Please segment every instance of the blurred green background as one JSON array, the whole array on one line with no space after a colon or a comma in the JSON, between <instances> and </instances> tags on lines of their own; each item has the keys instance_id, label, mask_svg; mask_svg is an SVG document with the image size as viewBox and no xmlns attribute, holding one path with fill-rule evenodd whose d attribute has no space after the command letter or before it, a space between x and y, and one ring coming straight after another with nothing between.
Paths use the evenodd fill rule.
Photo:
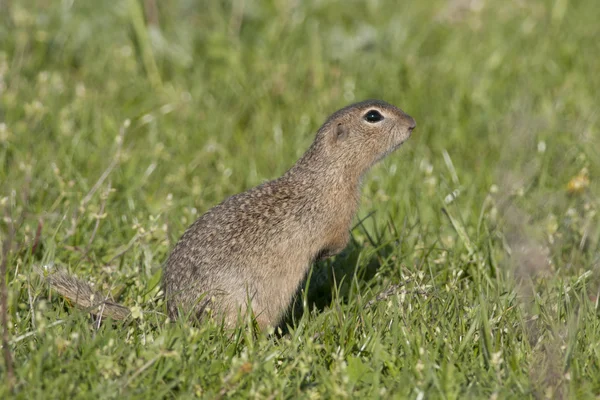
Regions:
<instances>
[{"instance_id":1,"label":"blurred green background","mask_svg":"<svg viewBox=\"0 0 600 400\"><path fill-rule=\"evenodd\" d=\"M5 0L0 2L0 205L4 211L0 226L3 242L14 239L6 255L11 343L18 396L143 397L149 389L158 397L290 397L397 396L401 398L520 397L600 396L600 329L598 305L600 253L599 192L600 8L594 0L487 1L483 0L373 1L89 1ZM289 321L290 331L282 336L255 335L241 326L232 337L212 326L166 325L159 291L160 267L174 242L194 219L224 198L283 174L307 148L326 117L341 107L370 97L395 104L416 119L418 127L406 145L375 167L367 177L352 245L336 259L317 265L308 301L319 306ZM36 278L35 266L62 265L138 311L128 325L95 324L53 294ZM363 305L394 284L404 288L366 310Z\"/></svg>"}]
</instances>

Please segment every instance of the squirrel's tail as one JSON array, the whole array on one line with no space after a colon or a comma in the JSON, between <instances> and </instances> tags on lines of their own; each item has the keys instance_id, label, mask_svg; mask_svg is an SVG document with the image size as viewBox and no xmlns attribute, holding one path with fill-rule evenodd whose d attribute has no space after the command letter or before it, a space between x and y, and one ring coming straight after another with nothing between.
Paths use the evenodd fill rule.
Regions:
<instances>
[{"instance_id":1,"label":"squirrel's tail","mask_svg":"<svg viewBox=\"0 0 600 400\"><path fill-rule=\"evenodd\" d=\"M96 291L87 283L77 278L62 271L58 271L47 276L45 278L52 288L56 290L59 294L68 299L77 306L95 315L109 317L115 320L125 320L130 314L130 310L126 307L108 300L107 297Z\"/></svg>"}]
</instances>

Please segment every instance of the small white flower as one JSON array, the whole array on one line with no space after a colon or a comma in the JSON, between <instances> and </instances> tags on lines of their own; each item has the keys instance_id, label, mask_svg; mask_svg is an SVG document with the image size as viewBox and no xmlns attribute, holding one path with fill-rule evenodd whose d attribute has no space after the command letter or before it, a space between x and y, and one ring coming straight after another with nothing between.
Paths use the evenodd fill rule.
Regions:
<instances>
[{"instance_id":1,"label":"small white flower","mask_svg":"<svg viewBox=\"0 0 600 400\"><path fill-rule=\"evenodd\" d=\"M539 141L537 145L537 151L540 153L544 153L546 150L546 145L545 141Z\"/></svg>"}]
</instances>

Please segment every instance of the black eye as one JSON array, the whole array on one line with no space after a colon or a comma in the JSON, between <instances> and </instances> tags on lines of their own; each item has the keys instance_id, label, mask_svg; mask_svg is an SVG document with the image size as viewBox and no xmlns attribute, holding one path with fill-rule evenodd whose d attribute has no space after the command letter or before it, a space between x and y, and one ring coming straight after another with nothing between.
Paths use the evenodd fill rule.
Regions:
<instances>
[{"instance_id":1,"label":"black eye","mask_svg":"<svg viewBox=\"0 0 600 400\"><path fill-rule=\"evenodd\" d=\"M384 118L378 111L374 110L369 110L364 116L364 118L367 122L372 123L378 122L384 119Z\"/></svg>"}]
</instances>

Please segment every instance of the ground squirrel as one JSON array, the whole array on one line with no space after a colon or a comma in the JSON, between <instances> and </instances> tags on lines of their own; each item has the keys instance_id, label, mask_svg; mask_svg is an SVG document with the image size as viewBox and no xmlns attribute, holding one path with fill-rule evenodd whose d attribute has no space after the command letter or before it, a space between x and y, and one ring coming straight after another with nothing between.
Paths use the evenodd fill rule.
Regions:
<instances>
[{"instance_id":1,"label":"ground squirrel","mask_svg":"<svg viewBox=\"0 0 600 400\"><path fill-rule=\"evenodd\" d=\"M292 168L279 178L262 184L247 191L230 197L201 216L187 229L175 246L164 266L163 283L169 318L174 319L184 314L200 319L208 310L224 319L226 325L234 325L239 315L245 315L249 302L259 328L275 327L280 321L311 265L314 261L335 255L345 248L349 240L349 230L359 203L361 179L372 165L397 148L409 138L416 124L413 118L394 106L380 100L368 100L348 106L332 114L318 131L311 146ZM102 302L105 298L86 283L64 272L48 275L48 282L60 293L82 307L91 307L101 303L96 312L118 319L125 318L129 313L127 308L114 303Z\"/></svg>"}]
</instances>

